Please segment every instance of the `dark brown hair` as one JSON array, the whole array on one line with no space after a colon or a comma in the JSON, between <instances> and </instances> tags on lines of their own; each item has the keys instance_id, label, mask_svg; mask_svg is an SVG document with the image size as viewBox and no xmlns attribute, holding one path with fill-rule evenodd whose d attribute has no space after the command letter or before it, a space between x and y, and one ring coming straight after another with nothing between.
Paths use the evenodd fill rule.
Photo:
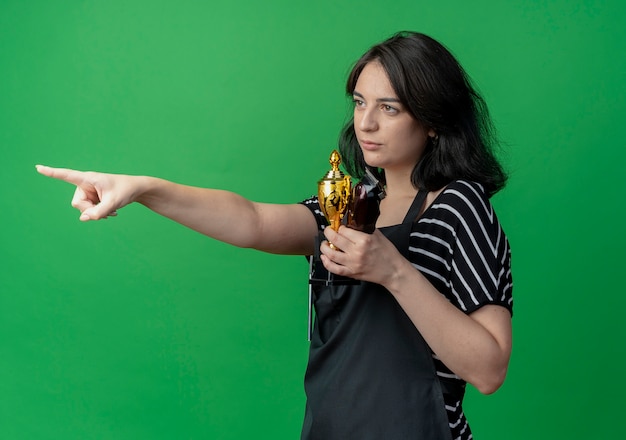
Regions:
<instances>
[{"instance_id":1,"label":"dark brown hair","mask_svg":"<svg viewBox=\"0 0 626 440\"><path fill-rule=\"evenodd\" d=\"M430 191L439 189L458 178L473 181L482 184L490 197L506 185L507 176L492 150L496 144L495 134L486 103L473 86L470 79L453 55L440 43L424 34L412 32L400 32L387 40L370 48L355 64L347 80L346 93L352 97L357 80L366 64L376 61L382 65L386 72L397 96L410 113L428 129L434 130L437 135L430 139L422 158L412 172L412 182L415 187ZM347 171L356 177L362 177L367 166L356 138L352 118L341 131L339 145ZM384 180L384 170L370 169Z\"/></svg>"}]
</instances>

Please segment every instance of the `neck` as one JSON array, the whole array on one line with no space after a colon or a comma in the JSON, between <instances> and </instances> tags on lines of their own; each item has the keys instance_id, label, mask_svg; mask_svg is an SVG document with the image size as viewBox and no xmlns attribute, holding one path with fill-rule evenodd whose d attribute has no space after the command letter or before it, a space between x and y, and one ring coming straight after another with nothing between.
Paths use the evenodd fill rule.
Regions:
<instances>
[{"instance_id":1,"label":"neck","mask_svg":"<svg viewBox=\"0 0 626 440\"><path fill-rule=\"evenodd\" d=\"M410 173L397 173L385 171L386 189L387 196L400 197L414 197L417 191L412 185Z\"/></svg>"}]
</instances>

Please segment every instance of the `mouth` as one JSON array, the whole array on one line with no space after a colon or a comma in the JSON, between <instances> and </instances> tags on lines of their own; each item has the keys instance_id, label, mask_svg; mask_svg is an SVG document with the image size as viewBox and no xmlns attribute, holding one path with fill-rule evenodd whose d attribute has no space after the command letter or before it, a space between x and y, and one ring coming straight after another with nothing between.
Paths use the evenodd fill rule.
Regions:
<instances>
[{"instance_id":1,"label":"mouth","mask_svg":"<svg viewBox=\"0 0 626 440\"><path fill-rule=\"evenodd\" d=\"M362 149L370 151L378 149L383 144L378 143L368 140L359 140Z\"/></svg>"}]
</instances>

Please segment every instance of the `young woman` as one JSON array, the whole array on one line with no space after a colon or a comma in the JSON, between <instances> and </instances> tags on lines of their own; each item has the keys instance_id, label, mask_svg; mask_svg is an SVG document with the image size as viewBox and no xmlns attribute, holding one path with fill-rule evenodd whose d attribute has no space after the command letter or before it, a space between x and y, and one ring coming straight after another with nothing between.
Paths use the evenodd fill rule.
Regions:
<instances>
[{"instance_id":1,"label":"young woman","mask_svg":"<svg viewBox=\"0 0 626 440\"><path fill-rule=\"evenodd\" d=\"M506 177L492 151L492 133L486 106L453 56L439 43L423 34L403 32L371 48L357 63L348 78L347 93L354 98L354 117L342 132L340 147L349 173L360 178L367 167L385 183L386 196L381 202L376 231L371 235L342 226L337 232L327 227L316 197L291 206L251 202L231 192L186 186L151 177L104 174L38 166L39 173L77 185L73 203L84 221L106 218L133 201L208 236L239 246L280 254L313 255L315 238L321 229L328 240L321 244L322 263L330 272L362 281L357 285L315 288L316 317L305 381L307 400L302 439L468 439L472 436L461 406L466 383L470 383L484 394L494 393L504 381L511 352L512 285L509 244L488 199L506 183Z\"/></svg>"}]
</instances>

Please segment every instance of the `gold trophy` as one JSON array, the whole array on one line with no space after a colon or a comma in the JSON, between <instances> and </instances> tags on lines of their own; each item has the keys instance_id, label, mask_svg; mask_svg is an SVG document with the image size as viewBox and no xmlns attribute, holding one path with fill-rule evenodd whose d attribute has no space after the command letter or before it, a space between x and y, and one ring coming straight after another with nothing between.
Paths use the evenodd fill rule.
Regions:
<instances>
[{"instance_id":1,"label":"gold trophy","mask_svg":"<svg viewBox=\"0 0 626 440\"><path fill-rule=\"evenodd\" d=\"M333 230L338 231L346 212L350 200L351 190L351 179L349 175L345 175L339 168L341 161L341 156L337 150L333 150L330 156L329 161L331 165L331 169L318 182L318 200L321 209Z\"/></svg>"},{"instance_id":2,"label":"gold trophy","mask_svg":"<svg viewBox=\"0 0 626 440\"><path fill-rule=\"evenodd\" d=\"M333 150L329 159L331 169L318 182L318 199L320 208L332 229L337 231L342 224L362 232L371 233L375 230L375 224L379 214L379 203L385 196L384 188L373 174L367 168L364 177L353 187L351 183L351 177L343 173L339 168L341 157L337 150ZM327 271L321 262L319 248L321 242L326 239L321 232L316 239L316 253L311 259L311 266L309 283L321 285L359 284L357 280L351 278L335 275ZM335 248L334 244L330 243L331 247Z\"/></svg>"}]
</instances>

